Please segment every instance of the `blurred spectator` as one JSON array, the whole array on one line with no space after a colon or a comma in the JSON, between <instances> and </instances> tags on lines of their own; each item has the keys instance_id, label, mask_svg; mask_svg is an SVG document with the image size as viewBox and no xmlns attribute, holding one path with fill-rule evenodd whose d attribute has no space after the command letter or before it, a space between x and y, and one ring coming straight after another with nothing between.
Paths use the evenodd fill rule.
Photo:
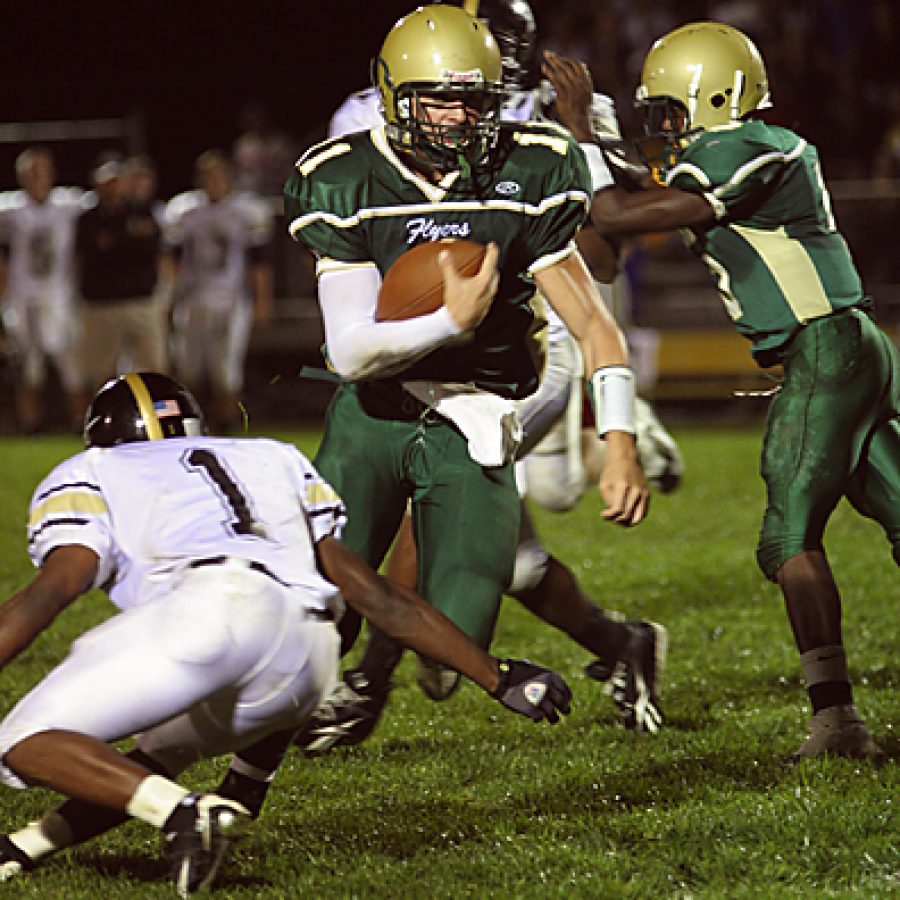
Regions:
<instances>
[{"instance_id":1,"label":"blurred spectator","mask_svg":"<svg viewBox=\"0 0 900 900\"><path fill-rule=\"evenodd\" d=\"M85 192L77 188L55 187L55 164L50 150L34 146L22 152L16 160L16 175L22 190L0 193L0 242L3 251L0 263L0 292L3 296L3 322L19 362L18 385L15 395L19 427L28 434L39 430L44 423L44 395L48 359L54 366L65 397L69 423L80 431L85 402L81 374L77 362L77 319L74 306L75 296L73 247L77 219L85 209Z\"/></svg>"},{"instance_id":2,"label":"blurred spectator","mask_svg":"<svg viewBox=\"0 0 900 900\"><path fill-rule=\"evenodd\" d=\"M273 126L267 106L258 101L253 101L245 106L240 113L239 124L241 131L234 144L232 154L235 171L235 184L238 190L250 191L263 196L280 196L297 154L294 142L283 132Z\"/></svg>"},{"instance_id":3,"label":"blurred spectator","mask_svg":"<svg viewBox=\"0 0 900 900\"><path fill-rule=\"evenodd\" d=\"M161 231L151 211L131 204L126 193L127 186L121 156L106 153L98 162L90 175L97 197L97 204L79 219L76 243L80 294L82 299L82 362L90 391L96 391L105 381L126 370L167 371L164 315L155 293L159 275Z\"/></svg>"},{"instance_id":4,"label":"blurred spectator","mask_svg":"<svg viewBox=\"0 0 900 900\"><path fill-rule=\"evenodd\" d=\"M158 225L162 228L165 203L158 195L158 175L156 167L150 157L144 154L139 154L128 157L123 164L123 177L125 184L124 191L129 203L133 208L141 210L149 210L156 220Z\"/></svg>"},{"instance_id":5,"label":"blurred spectator","mask_svg":"<svg viewBox=\"0 0 900 900\"><path fill-rule=\"evenodd\" d=\"M273 275L269 257L272 214L268 202L253 193L235 191L233 167L225 153L211 149L197 159L195 171L199 191L173 198L167 211L166 248L176 266L176 297L172 318L173 359L179 378L198 394L211 393L212 427L218 434L235 428L240 422L240 393L243 387L244 367L252 326L265 323L271 317L273 300Z\"/></svg>"}]
</instances>

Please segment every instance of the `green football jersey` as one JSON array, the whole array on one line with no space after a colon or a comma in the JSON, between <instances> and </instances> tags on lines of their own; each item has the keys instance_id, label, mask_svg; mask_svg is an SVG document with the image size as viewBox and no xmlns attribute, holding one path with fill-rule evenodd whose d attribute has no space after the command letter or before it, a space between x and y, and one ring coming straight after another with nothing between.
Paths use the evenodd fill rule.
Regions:
<instances>
[{"instance_id":1,"label":"green football jersey","mask_svg":"<svg viewBox=\"0 0 900 900\"><path fill-rule=\"evenodd\" d=\"M439 185L416 172L394 153L381 128L333 139L312 147L299 160L285 188L286 213L291 235L314 251L319 272L361 264L376 265L382 275L403 252L421 243L446 238L463 238L486 244L492 240L499 246L499 289L489 312L470 342L433 350L402 372L403 380L419 379L469 383L505 397L520 398L536 390L543 362L541 341L546 322L538 309L532 272L563 258L586 215L591 193L590 175L582 151L567 132L552 124L503 124L490 167L468 179L458 172L449 173Z\"/></svg>"},{"instance_id":2,"label":"green football jersey","mask_svg":"<svg viewBox=\"0 0 900 900\"><path fill-rule=\"evenodd\" d=\"M752 353L761 365L771 365L778 360L779 351L802 324L844 307L868 305L860 279L845 241L837 228L815 148L790 130L753 120L736 125L703 132L679 153L675 163L666 175L666 184L688 191L704 193L717 209L718 221L710 227L684 232L687 245L710 269L726 308L740 332L752 342Z\"/></svg>"}]
</instances>

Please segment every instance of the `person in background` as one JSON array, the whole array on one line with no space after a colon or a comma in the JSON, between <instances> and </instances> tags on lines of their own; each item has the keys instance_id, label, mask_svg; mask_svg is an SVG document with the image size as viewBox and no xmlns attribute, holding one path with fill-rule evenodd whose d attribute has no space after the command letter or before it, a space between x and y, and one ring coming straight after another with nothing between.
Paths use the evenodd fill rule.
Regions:
<instances>
[{"instance_id":1,"label":"person in background","mask_svg":"<svg viewBox=\"0 0 900 900\"><path fill-rule=\"evenodd\" d=\"M296 157L297 149L293 140L273 124L269 107L259 99L247 103L240 112L239 121L240 133L233 144L231 156L234 167L234 177L236 188L241 191L247 191L265 197L280 197L284 182Z\"/></svg>"},{"instance_id":2,"label":"person in background","mask_svg":"<svg viewBox=\"0 0 900 900\"><path fill-rule=\"evenodd\" d=\"M79 219L76 240L78 287L81 300L81 360L89 390L93 391L119 372L130 368L163 371L168 369L165 314L156 294L160 275L161 231L151 208L130 202L122 156L109 152L101 156L90 173L97 200L96 205Z\"/></svg>"},{"instance_id":3,"label":"person in background","mask_svg":"<svg viewBox=\"0 0 900 900\"><path fill-rule=\"evenodd\" d=\"M45 398L48 360L54 366L63 391L68 426L77 430L84 405L83 380L77 352L78 331L74 247L78 220L88 206L85 192L78 188L55 187L55 163L52 153L44 147L30 147L18 155L15 165L20 190L0 194L0 294L2 298L3 325L20 360L15 401L18 428L27 434L39 431L45 423Z\"/></svg>"},{"instance_id":4,"label":"person in background","mask_svg":"<svg viewBox=\"0 0 900 900\"><path fill-rule=\"evenodd\" d=\"M208 387L212 417L218 432L238 428L241 420L240 397L244 382L245 362L252 329L268 322L273 311L273 272L270 259L271 239L271 214L267 203L253 193L235 191L232 163L222 151L209 150L199 156L194 166L198 191L192 195L196 203L187 206L180 197L173 200L166 217L165 248L175 292L172 316L173 364L180 378L198 393Z\"/></svg>"}]
</instances>

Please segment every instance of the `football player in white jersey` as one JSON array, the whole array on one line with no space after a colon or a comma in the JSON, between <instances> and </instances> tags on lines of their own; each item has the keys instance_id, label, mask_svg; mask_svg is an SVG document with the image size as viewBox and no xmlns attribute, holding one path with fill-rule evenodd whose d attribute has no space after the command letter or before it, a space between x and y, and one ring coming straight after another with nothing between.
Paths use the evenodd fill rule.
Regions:
<instances>
[{"instance_id":1,"label":"football player in white jersey","mask_svg":"<svg viewBox=\"0 0 900 900\"><path fill-rule=\"evenodd\" d=\"M657 686L666 655L666 630L652 622L624 622L605 614L580 588L572 572L542 546L523 499L520 536L513 579L507 591L543 620L558 628L600 658L587 667L588 674L606 683L626 728L656 732L662 723ZM559 316L546 304L548 324L547 359L538 391L515 404L524 430L515 472L520 493L546 508L563 512L574 507L590 483L597 483L597 445L603 446L592 427L590 448L594 459L589 472L583 463L583 363L578 346ZM514 122L549 118L554 96L550 82L540 81L535 53L536 28L533 14L526 0L481 0L478 13L492 31L502 52L504 88L509 92L501 116ZM310 755L325 752L333 746L363 740L375 726L382 698L368 695L360 670L350 670L338 690L342 698L331 698L300 732L296 743ZM637 399L635 420L638 457L650 482L661 491L673 490L681 476L682 462L676 445L645 402ZM379 90L371 88L350 95L331 117L328 130L329 138L383 126ZM416 551L409 515L405 517L386 571L394 580L414 587L416 581ZM421 657L418 661L418 684L434 700L448 699L458 683L458 674ZM617 263L614 249L588 229L580 248L598 276L609 283L616 277ZM592 118L598 131L618 139L619 130L611 98L596 94L592 106ZM594 191L613 183L602 154L589 155Z\"/></svg>"},{"instance_id":2,"label":"football player in white jersey","mask_svg":"<svg viewBox=\"0 0 900 900\"><path fill-rule=\"evenodd\" d=\"M67 412L73 428L78 427L84 406L82 379L76 352L77 335L75 301L74 237L77 219L87 207L88 194L82 189L55 187L55 164L50 150L32 146L16 158L16 174L22 190L0 193L0 242L6 251L0 267L0 293L5 294L3 301L3 324L15 343L22 362L21 385L17 393L17 413L21 428L28 434L42 425L47 360L53 362L67 400Z\"/></svg>"},{"instance_id":3,"label":"football player in white jersey","mask_svg":"<svg viewBox=\"0 0 900 900\"><path fill-rule=\"evenodd\" d=\"M422 599L380 578L339 541L346 517L339 497L294 447L272 440L209 437L197 401L182 385L158 373L132 373L105 384L89 406L83 430L87 449L57 466L34 491L29 520L29 550L39 574L0 608L0 666L5 666L80 595L96 587L105 590L120 612L74 641L69 656L14 707L0 725L0 780L12 787L44 784L72 798L39 821L0 839L0 881L30 869L49 853L91 837L134 816L166 833L173 877L182 895L211 883L228 840L259 810L223 793L193 794L172 779L198 759L241 749L276 734L283 745L335 684L339 637L334 623L346 604L397 638L466 674L505 706L536 721L556 722L568 710L569 690L561 676L526 661L493 659ZM136 749L124 756L109 743L137 734Z\"/></svg>"},{"instance_id":4,"label":"football player in white jersey","mask_svg":"<svg viewBox=\"0 0 900 900\"><path fill-rule=\"evenodd\" d=\"M273 274L268 252L271 238L271 215L268 205L258 195L235 191L231 161L221 151L205 151L196 161L195 172L199 190L173 198L168 205L164 238L167 253L175 265L175 300L172 317L172 352L176 372L183 381L197 391L208 381L213 419L219 431L229 430L239 423L239 397L244 378L244 367L252 326L264 324L271 316L273 301Z\"/></svg>"}]
</instances>

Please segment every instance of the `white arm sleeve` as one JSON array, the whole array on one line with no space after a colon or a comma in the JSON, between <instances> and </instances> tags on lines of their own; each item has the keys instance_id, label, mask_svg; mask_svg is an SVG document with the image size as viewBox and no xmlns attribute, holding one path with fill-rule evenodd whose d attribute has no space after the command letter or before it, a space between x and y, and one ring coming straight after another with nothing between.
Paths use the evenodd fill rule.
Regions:
<instances>
[{"instance_id":1,"label":"white arm sleeve","mask_svg":"<svg viewBox=\"0 0 900 900\"><path fill-rule=\"evenodd\" d=\"M585 155L591 175L593 194L614 184L614 180L603 152L598 145L590 143L581 143L580 145Z\"/></svg>"},{"instance_id":2,"label":"white arm sleeve","mask_svg":"<svg viewBox=\"0 0 900 900\"><path fill-rule=\"evenodd\" d=\"M403 370L420 357L461 333L444 306L430 314L402 321L377 322L374 317L378 292L381 282L380 275L374 265L352 269L326 272L320 275L318 282L319 303L322 313L329 360L341 377L348 380L387 376Z\"/></svg>"}]
</instances>

